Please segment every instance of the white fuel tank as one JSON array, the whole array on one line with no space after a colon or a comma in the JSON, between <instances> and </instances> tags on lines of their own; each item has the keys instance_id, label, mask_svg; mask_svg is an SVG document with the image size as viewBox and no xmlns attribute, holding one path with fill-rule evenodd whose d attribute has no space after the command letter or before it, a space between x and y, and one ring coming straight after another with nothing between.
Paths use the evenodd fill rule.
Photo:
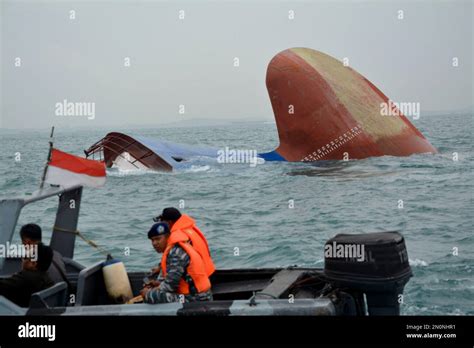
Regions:
<instances>
[{"instance_id":1,"label":"white fuel tank","mask_svg":"<svg viewBox=\"0 0 474 348\"><path fill-rule=\"evenodd\" d=\"M120 260L110 258L105 261L102 269L104 278L105 286L108 293L111 298L117 303L124 303L133 298L133 295L130 282L123 262L119 261Z\"/></svg>"}]
</instances>

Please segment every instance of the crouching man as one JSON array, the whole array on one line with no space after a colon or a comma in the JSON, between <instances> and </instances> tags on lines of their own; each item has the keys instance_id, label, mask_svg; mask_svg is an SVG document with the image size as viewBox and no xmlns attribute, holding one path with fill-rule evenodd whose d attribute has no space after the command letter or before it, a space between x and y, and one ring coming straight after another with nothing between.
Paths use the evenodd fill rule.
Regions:
<instances>
[{"instance_id":1,"label":"crouching man","mask_svg":"<svg viewBox=\"0 0 474 348\"><path fill-rule=\"evenodd\" d=\"M55 284L53 282L48 276L47 271L50 267L53 256L53 250L49 247L41 243L40 243L32 247L37 247L37 254L35 258L26 258L22 260L22 270L9 277L0 280L0 295L4 296L21 307L28 307L31 295L36 292L43 290Z\"/></svg>"},{"instance_id":2,"label":"crouching man","mask_svg":"<svg viewBox=\"0 0 474 348\"><path fill-rule=\"evenodd\" d=\"M180 231L170 232L169 225L165 222L160 222L153 225L148 233L148 237L151 241L154 248L158 253L163 253L161 261L161 270L159 275L157 281L152 283L154 287L145 286L141 293L145 303L152 303L188 302L212 300L211 285L209 278L206 274L205 263L200 255L192 246L190 239L186 233Z\"/></svg>"}]
</instances>

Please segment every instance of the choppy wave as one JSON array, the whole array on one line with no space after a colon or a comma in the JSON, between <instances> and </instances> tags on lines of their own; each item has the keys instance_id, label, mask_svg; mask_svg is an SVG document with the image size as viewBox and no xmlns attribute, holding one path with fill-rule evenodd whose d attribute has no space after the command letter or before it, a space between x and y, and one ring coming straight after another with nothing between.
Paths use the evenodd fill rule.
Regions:
<instances>
[{"instance_id":1,"label":"choppy wave","mask_svg":"<svg viewBox=\"0 0 474 348\"><path fill-rule=\"evenodd\" d=\"M109 168L111 169L107 169L107 176L110 177L123 177L132 176L153 175L160 175L164 174L164 173L151 170L137 169L133 169L127 170L115 168Z\"/></svg>"},{"instance_id":2,"label":"choppy wave","mask_svg":"<svg viewBox=\"0 0 474 348\"><path fill-rule=\"evenodd\" d=\"M427 267L428 265L428 263L426 261L418 259L413 259L415 260L409 259L409 262L410 266L415 267Z\"/></svg>"}]
</instances>

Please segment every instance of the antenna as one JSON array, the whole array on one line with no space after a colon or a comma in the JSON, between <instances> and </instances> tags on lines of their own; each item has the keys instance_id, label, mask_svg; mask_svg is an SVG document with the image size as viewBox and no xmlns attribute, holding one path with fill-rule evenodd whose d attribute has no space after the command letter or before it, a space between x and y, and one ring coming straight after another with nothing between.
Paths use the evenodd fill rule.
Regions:
<instances>
[{"instance_id":1,"label":"antenna","mask_svg":"<svg viewBox=\"0 0 474 348\"><path fill-rule=\"evenodd\" d=\"M55 127L53 126L51 130L50 138L49 143L49 150L46 164L45 165L41 181L40 186L40 190L42 190L44 186L44 183L46 176L48 168L51 158L52 151L53 147L53 139L54 129Z\"/></svg>"}]
</instances>

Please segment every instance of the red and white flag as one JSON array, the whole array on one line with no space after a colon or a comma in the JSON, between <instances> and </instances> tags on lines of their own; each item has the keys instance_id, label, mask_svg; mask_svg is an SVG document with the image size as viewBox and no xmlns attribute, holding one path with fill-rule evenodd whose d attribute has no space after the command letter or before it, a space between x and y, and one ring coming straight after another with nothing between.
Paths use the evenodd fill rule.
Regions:
<instances>
[{"instance_id":1,"label":"red and white flag","mask_svg":"<svg viewBox=\"0 0 474 348\"><path fill-rule=\"evenodd\" d=\"M106 178L106 172L105 163L100 161L86 159L66 153L53 148L45 180L46 183L68 187L78 185L94 187L104 186Z\"/></svg>"}]
</instances>

